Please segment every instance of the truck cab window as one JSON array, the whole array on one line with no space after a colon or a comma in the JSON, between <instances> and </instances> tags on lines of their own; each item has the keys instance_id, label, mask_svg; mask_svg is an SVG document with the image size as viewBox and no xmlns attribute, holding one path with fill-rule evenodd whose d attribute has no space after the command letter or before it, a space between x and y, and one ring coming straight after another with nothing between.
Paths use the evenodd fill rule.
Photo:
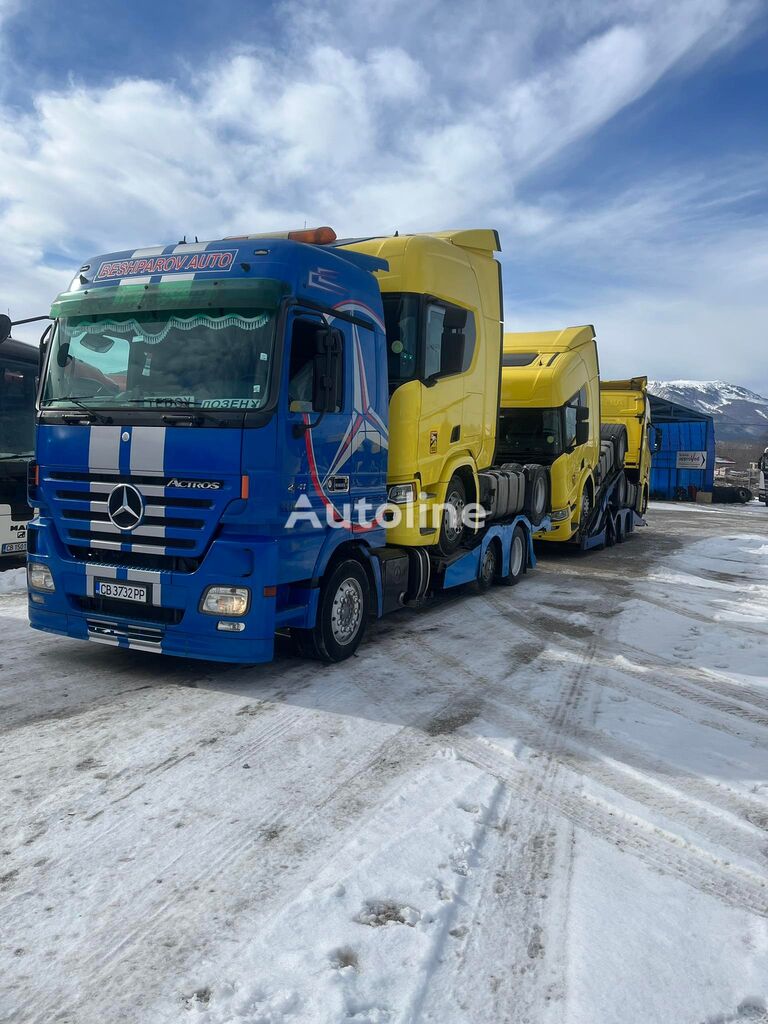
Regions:
<instances>
[{"instance_id":1,"label":"truck cab window","mask_svg":"<svg viewBox=\"0 0 768 1024\"><path fill-rule=\"evenodd\" d=\"M419 297L415 295L391 293L383 297L387 343L388 377L391 390L418 376L418 345L420 306Z\"/></svg>"},{"instance_id":2,"label":"truck cab window","mask_svg":"<svg viewBox=\"0 0 768 1024\"><path fill-rule=\"evenodd\" d=\"M383 296L387 341L389 386L391 392L402 384L414 379L429 380L464 372L471 366L476 342L475 316L471 311L457 305L435 300L425 301L422 295L404 293L390 293Z\"/></svg>"},{"instance_id":3,"label":"truck cab window","mask_svg":"<svg viewBox=\"0 0 768 1024\"><path fill-rule=\"evenodd\" d=\"M498 433L498 462L511 461L517 462L536 461L542 458L553 460L563 453L561 409L543 408L507 408L501 410Z\"/></svg>"},{"instance_id":4,"label":"truck cab window","mask_svg":"<svg viewBox=\"0 0 768 1024\"><path fill-rule=\"evenodd\" d=\"M424 378L441 375L442 369L442 344L445 315L445 309L436 305L428 305L426 316Z\"/></svg>"},{"instance_id":5,"label":"truck cab window","mask_svg":"<svg viewBox=\"0 0 768 1024\"><path fill-rule=\"evenodd\" d=\"M315 389L315 377L316 335L318 328L322 327L321 321L300 318L294 321L291 337L288 392L289 408L291 412L308 412L314 410L313 401ZM338 404L334 411L340 412L342 407Z\"/></svg>"},{"instance_id":6,"label":"truck cab window","mask_svg":"<svg viewBox=\"0 0 768 1024\"><path fill-rule=\"evenodd\" d=\"M471 364L475 343L475 326L472 312L456 305L441 303L431 303L427 305L426 326L426 340L424 378L448 376L466 371Z\"/></svg>"},{"instance_id":7,"label":"truck cab window","mask_svg":"<svg viewBox=\"0 0 768 1024\"><path fill-rule=\"evenodd\" d=\"M588 408L588 394L585 386L580 391L571 398L566 404L564 408L564 444L565 448L572 447L575 443L577 431L578 415L579 409L584 409Z\"/></svg>"},{"instance_id":8,"label":"truck cab window","mask_svg":"<svg viewBox=\"0 0 768 1024\"><path fill-rule=\"evenodd\" d=\"M12 455L31 455L34 447L34 401L36 385L36 368L22 363L2 362L0 366L0 458Z\"/></svg>"}]
</instances>

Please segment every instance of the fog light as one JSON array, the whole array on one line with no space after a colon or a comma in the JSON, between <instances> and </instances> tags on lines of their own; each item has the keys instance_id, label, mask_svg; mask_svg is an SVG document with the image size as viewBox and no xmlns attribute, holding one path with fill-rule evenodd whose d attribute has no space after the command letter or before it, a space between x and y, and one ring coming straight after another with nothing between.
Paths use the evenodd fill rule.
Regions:
<instances>
[{"instance_id":1,"label":"fog light","mask_svg":"<svg viewBox=\"0 0 768 1024\"><path fill-rule=\"evenodd\" d=\"M221 631L238 632L242 632L245 628L245 623L232 621L222 620L217 623L217 630Z\"/></svg>"},{"instance_id":2,"label":"fog light","mask_svg":"<svg viewBox=\"0 0 768 1024\"><path fill-rule=\"evenodd\" d=\"M570 508L558 510L552 512L550 516L552 522L559 522L567 519L570 515Z\"/></svg>"},{"instance_id":3,"label":"fog light","mask_svg":"<svg viewBox=\"0 0 768 1024\"><path fill-rule=\"evenodd\" d=\"M393 485L389 488L388 499L392 504L405 504L413 502L415 498L416 489L413 483L399 484Z\"/></svg>"},{"instance_id":4,"label":"fog light","mask_svg":"<svg viewBox=\"0 0 768 1024\"><path fill-rule=\"evenodd\" d=\"M28 584L31 589L42 590L50 592L55 591L55 585L53 577L48 567L42 563L32 562L27 565Z\"/></svg>"},{"instance_id":5,"label":"fog light","mask_svg":"<svg viewBox=\"0 0 768 1024\"><path fill-rule=\"evenodd\" d=\"M200 611L207 614L234 616L242 616L248 611L250 592L248 588L244 588L221 586L211 586L205 590L200 607Z\"/></svg>"},{"instance_id":6,"label":"fog light","mask_svg":"<svg viewBox=\"0 0 768 1024\"><path fill-rule=\"evenodd\" d=\"M34 593L30 593L29 597L32 602L38 604L44 604L44 597L42 594Z\"/></svg>"}]
</instances>

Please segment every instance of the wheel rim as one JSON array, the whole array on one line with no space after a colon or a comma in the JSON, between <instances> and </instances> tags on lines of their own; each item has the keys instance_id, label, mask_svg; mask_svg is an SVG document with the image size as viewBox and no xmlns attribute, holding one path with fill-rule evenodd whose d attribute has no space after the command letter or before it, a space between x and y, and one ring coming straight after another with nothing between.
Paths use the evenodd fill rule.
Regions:
<instances>
[{"instance_id":1,"label":"wheel rim","mask_svg":"<svg viewBox=\"0 0 768 1024\"><path fill-rule=\"evenodd\" d=\"M514 578L519 574L522 568L524 553L522 540L518 534L513 538L512 543L510 563L510 573Z\"/></svg>"},{"instance_id":2,"label":"wheel rim","mask_svg":"<svg viewBox=\"0 0 768 1024\"><path fill-rule=\"evenodd\" d=\"M582 525L589 515L591 510L591 503L589 493L585 488L582 497Z\"/></svg>"},{"instance_id":3,"label":"wheel rim","mask_svg":"<svg viewBox=\"0 0 768 1024\"><path fill-rule=\"evenodd\" d=\"M458 491L453 491L447 496L446 503L447 506L444 513L444 531L446 539L450 542L454 542L461 534L463 530L462 515L465 504L464 499Z\"/></svg>"},{"instance_id":4,"label":"wheel rim","mask_svg":"<svg viewBox=\"0 0 768 1024\"><path fill-rule=\"evenodd\" d=\"M362 622L363 606L363 593L361 585L357 579L350 577L341 582L334 596L331 611L331 629L334 640L342 646L349 644L356 636Z\"/></svg>"},{"instance_id":5,"label":"wheel rim","mask_svg":"<svg viewBox=\"0 0 768 1024\"><path fill-rule=\"evenodd\" d=\"M496 574L496 555L494 545L490 544L486 550L481 569L481 582L485 584L490 584L493 580Z\"/></svg>"}]
</instances>

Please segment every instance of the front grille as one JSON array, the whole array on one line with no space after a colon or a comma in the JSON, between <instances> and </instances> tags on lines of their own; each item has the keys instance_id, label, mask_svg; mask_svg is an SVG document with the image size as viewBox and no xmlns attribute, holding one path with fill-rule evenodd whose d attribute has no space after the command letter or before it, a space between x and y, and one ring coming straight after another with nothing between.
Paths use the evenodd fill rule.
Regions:
<instances>
[{"instance_id":1,"label":"front grille","mask_svg":"<svg viewBox=\"0 0 768 1024\"><path fill-rule=\"evenodd\" d=\"M95 523L93 528L88 530L78 529L69 529L69 536L75 539L93 540L95 547L111 548L114 544L118 550L121 542L114 537L125 536L124 542L134 546L138 545L141 549L154 548L164 551L170 546L178 550L194 549L196 541L189 539L145 536L142 532L140 526L130 533L130 542L128 536L121 533L105 532L100 527Z\"/></svg>"},{"instance_id":2,"label":"front grille","mask_svg":"<svg viewBox=\"0 0 768 1024\"><path fill-rule=\"evenodd\" d=\"M216 510L230 495L220 488L191 496L188 490L169 486L170 480L160 476L132 475L105 473L53 471L43 480L57 510L64 541L76 557L87 560L82 551L93 550L98 561L106 556L122 565L163 570L195 571L217 520ZM143 517L139 525L129 531L121 531L109 518L108 501L110 493L118 484L131 484L140 490L144 503Z\"/></svg>"},{"instance_id":3,"label":"front grille","mask_svg":"<svg viewBox=\"0 0 768 1024\"><path fill-rule=\"evenodd\" d=\"M73 599L75 604L81 611L96 613L102 615L120 617L167 625L178 625L184 617L184 610L121 601L110 598L94 597L78 597Z\"/></svg>"},{"instance_id":4,"label":"front grille","mask_svg":"<svg viewBox=\"0 0 768 1024\"><path fill-rule=\"evenodd\" d=\"M163 631L155 628L99 619L87 619L88 634L91 639L114 644L120 639L125 639L142 647L159 648L163 638Z\"/></svg>"},{"instance_id":5,"label":"front grille","mask_svg":"<svg viewBox=\"0 0 768 1024\"><path fill-rule=\"evenodd\" d=\"M184 573L194 573L199 567L201 560L197 558L144 553L115 551L110 551L106 561L103 553L91 548L69 545L68 549L70 556L79 562L104 564L120 567Z\"/></svg>"}]
</instances>

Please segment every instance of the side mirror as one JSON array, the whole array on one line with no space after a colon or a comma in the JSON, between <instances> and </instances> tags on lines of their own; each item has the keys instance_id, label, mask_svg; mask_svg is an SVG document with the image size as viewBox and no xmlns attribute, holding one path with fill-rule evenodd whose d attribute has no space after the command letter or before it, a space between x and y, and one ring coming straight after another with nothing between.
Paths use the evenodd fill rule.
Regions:
<instances>
[{"instance_id":1,"label":"side mirror","mask_svg":"<svg viewBox=\"0 0 768 1024\"><path fill-rule=\"evenodd\" d=\"M41 379L48 347L53 330L53 324L49 324L44 331L40 338L38 354L38 375Z\"/></svg>"},{"instance_id":2,"label":"side mirror","mask_svg":"<svg viewBox=\"0 0 768 1024\"><path fill-rule=\"evenodd\" d=\"M343 383L342 376L342 334L338 329L323 327L317 330L315 337L316 348L314 371L313 409L319 413L335 412L341 405Z\"/></svg>"},{"instance_id":3,"label":"side mirror","mask_svg":"<svg viewBox=\"0 0 768 1024\"><path fill-rule=\"evenodd\" d=\"M4 314L0 314L0 344L2 344L10 337L12 326L11 318Z\"/></svg>"},{"instance_id":4,"label":"side mirror","mask_svg":"<svg viewBox=\"0 0 768 1024\"><path fill-rule=\"evenodd\" d=\"M590 429L589 420L583 420L579 423L577 423L577 435L575 435L575 446L579 447L580 444L586 444L590 437Z\"/></svg>"},{"instance_id":5,"label":"side mirror","mask_svg":"<svg viewBox=\"0 0 768 1024\"><path fill-rule=\"evenodd\" d=\"M590 435L589 424L589 407L579 407L577 410L577 418L575 438L575 446L580 446L587 443Z\"/></svg>"}]
</instances>

